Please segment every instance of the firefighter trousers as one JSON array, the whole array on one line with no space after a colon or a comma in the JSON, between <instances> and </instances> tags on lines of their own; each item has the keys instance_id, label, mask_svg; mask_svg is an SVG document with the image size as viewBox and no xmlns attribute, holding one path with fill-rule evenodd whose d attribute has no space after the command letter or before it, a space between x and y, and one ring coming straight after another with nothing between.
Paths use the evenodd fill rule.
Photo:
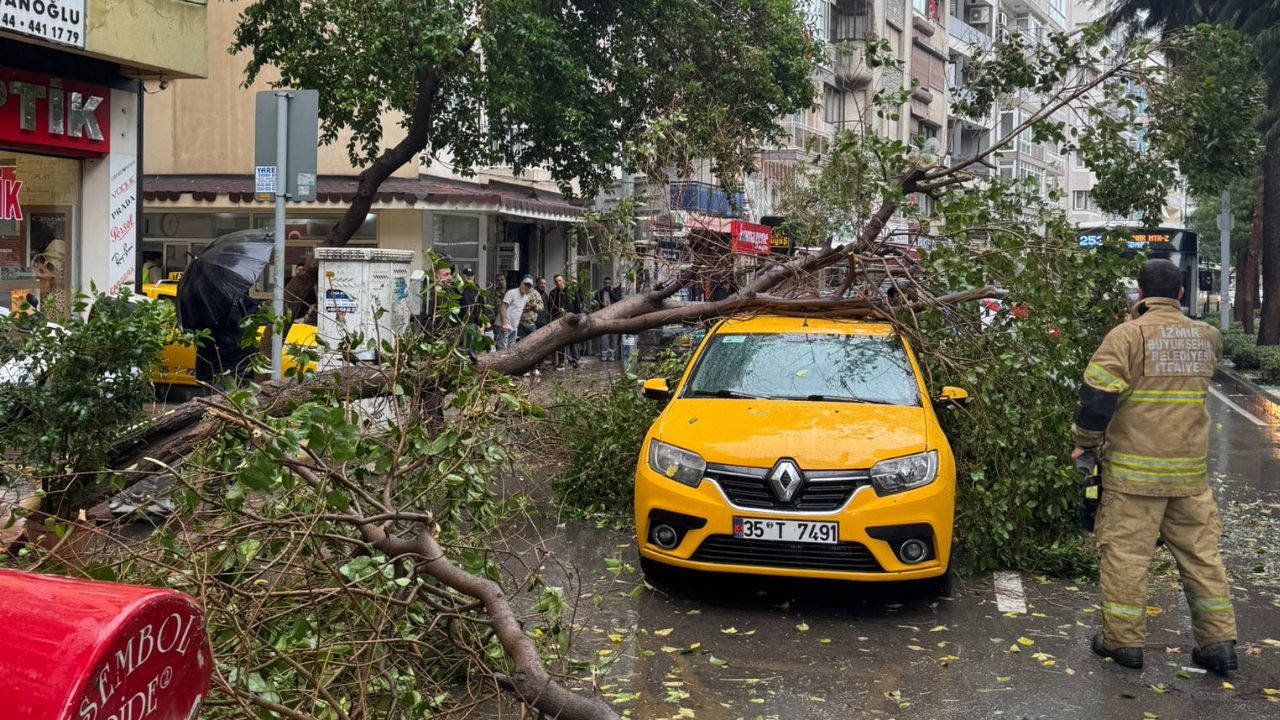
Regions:
<instances>
[{"instance_id":1,"label":"firefighter trousers","mask_svg":"<svg viewBox=\"0 0 1280 720\"><path fill-rule=\"evenodd\" d=\"M1147 612L1148 571L1158 538L1162 538L1176 561L1191 612L1195 640L1199 646L1236 639L1236 625L1225 571L1218 545L1220 526L1218 512L1211 489L1206 486L1200 494L1184 497L1149 497L1104 490L1097 516L1096 536L1101 552L1101 589L1104 643L1108 649L1140 647L1144 644Z\"/></svg>"}]
</instances>

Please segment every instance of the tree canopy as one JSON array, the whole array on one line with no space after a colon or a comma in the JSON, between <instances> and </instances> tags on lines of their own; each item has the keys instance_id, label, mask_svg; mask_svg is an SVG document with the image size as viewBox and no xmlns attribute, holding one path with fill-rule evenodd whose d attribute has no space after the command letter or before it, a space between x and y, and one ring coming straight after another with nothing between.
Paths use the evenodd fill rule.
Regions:
<instances>
[{"instance_id":1,"label":"tree canopy","mask_svg":"<svg viewBox=\"0 0 1280 720\"><path fill-rule=\"evenodd\" d=\"M711 159L722 176L735 178L749 163L756 147L779 131L777 119L813 104L811 75L820 47L809 35L791 0L744 0L732 3L697 0L429 0L413 3L378 0L261 0L245 7L232 50L249 54L246 82L253 82L268 66L279 70L281 86L318 88L324 141L333 142L343 128L352 132L348 150L354 165L370 164L387 155L381 119L389 113L399 114L412 145L392 158L402 164L425 152L466 175L481 165L502 163L519 171L541 165L565 190L576 188L588 196L610 180L619 160L637 156L636 146L679 143L680 151Z\"/></svg>"}]
</instances>

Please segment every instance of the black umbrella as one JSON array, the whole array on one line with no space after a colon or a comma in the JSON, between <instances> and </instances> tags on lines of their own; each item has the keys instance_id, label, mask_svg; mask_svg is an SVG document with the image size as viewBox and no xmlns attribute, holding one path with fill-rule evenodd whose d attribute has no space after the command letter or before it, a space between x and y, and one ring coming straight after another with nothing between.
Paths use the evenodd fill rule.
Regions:
<instances>
[{"instance_id":1,"label":"black umbrella","mask_svg":"<svg viewBox=\"0 0 1280 720\"><path fill-rule=\"evenodd\" d=\"M193 256L178 285L177 298L177 310L182 327L189 329L209 329L217 327L226 322L237 322L247 313L252 311L253 303L249 302L248 293L270 260L274 251L274 234L267 230L244 230L221 236L197 255Z\"/></svg>"}]
</instances>

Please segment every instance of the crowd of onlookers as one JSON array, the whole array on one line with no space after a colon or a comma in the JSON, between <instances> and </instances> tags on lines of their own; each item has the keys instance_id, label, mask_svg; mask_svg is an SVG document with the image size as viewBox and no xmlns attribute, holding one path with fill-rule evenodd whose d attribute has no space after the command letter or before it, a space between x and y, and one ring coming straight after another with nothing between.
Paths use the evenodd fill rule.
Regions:
<instances>
[{"instance_id":1,"label":"crowd of onlookers","mask_svg":"<svg viewBox=\"0 0 1280 720\"><path fill-rule=\"evenodd\" d=\"M493 352L512 347L541 328L567 315L592 312L622 301L622 289L609 277L604 278L601 287L587 297L577 284L568 284L562 274L554 274L550 288L545 277L524 276L515 287L509 288L505 274L498 274L487 291L480 290L475 280L475 270L470 267L462 267L460 289L454 278L454 268L450 265L437 267L434 286L428 291L423 326L440 328L446 324L445 318L437 317L438 299L448 293L457 293L460 320L468 348L476 348L475 338L486 337L492 340L488 350ZM580 343L573 343L557 351L554 360L557 371L579 366L583 351ZM618 361L618 335L604 335L599 340L599 361L606 362Z\"/></svg>"}]
</instances>

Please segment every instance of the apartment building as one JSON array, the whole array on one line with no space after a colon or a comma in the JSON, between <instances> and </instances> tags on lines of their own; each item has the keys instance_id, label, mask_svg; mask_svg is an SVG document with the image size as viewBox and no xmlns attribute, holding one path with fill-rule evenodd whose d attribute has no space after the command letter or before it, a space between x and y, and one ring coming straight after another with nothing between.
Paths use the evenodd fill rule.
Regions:
<instances>
[{"instance_id":1,"label":"apartment building","mask_svg":"<svg viewBox=\"0 0 1280 720\"><path fill-rule=\"evenodd\" d=\"M1135 222L1142 218L1134 216L1124 217L1102 212L1094 201L1092 193L1097 178L1087 167L1079 153L1072 153L1066 168L1064 205L1070 221L1082 225ZM1169 227L1183 227L1191 207L1190 199L1180 182L1166 198L1162 224ZM1070 0L1070 28L1079 30L1100 19L1106 11L1106 5L1099 6L1094 0ZM1145 140L1139 129L1128 139L1134 147L1141 149Z\"/></svg>"},{"instance_id":2,"label":"apartment building","mask_svg":"<svg viewBox=\"0 0 1280 720\"><path fill-rule=\"evenodd\" d=\"M741 193L726 197L708 170L672 179L671 201L675 211L776 222L779 194L798 163L810 163L827 153L834 136L842 130L877 133L892 139L910 140L918 136L936 140L937 153L944 154L950 141L948 129L950 39L947 27L949 19L944 0L803 0L801 6L813 36L825 40L827 52L820 60L813 79L819 102L816 109L799 112L781 120L786 139L776 147L762 149L758 173L746 179ZM872 95L879 90L911 89L910 98L896 118L880 118L872 107ZM865 62L862 46L870 39L886 39L899 66L871 69Z\"/></svg>"}]
</instances>

